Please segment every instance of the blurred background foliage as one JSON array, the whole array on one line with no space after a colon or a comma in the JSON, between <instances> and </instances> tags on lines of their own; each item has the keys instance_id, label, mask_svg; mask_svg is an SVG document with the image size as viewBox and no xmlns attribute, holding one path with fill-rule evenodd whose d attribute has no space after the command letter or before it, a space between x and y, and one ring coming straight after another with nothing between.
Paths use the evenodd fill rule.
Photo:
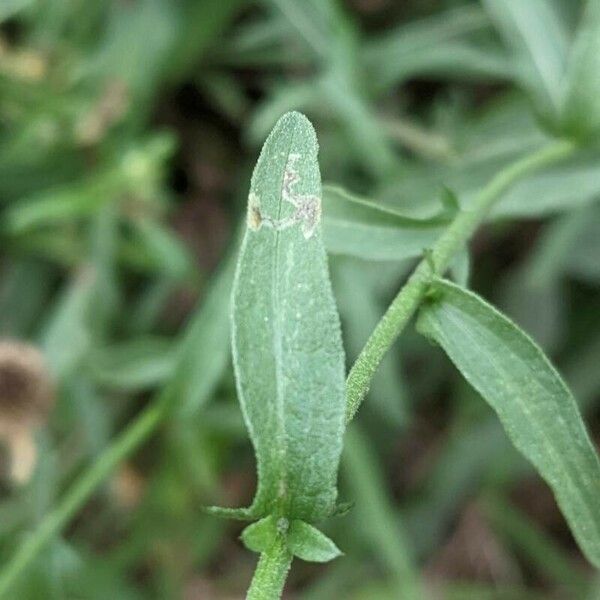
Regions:
<instances>
[{"instance_id":1,"label":"blurred background foliage","mask_svg":"<svg viewBox=\"0 0 600 600\"><path fill-rule=\"evenodd\" d=\"M56 386L56 403L44 427L36 428L37 462L30 480L20 486L11 480L5 451L0 508L0 555L5 563L74 481L145 410L166 399L170 410L154 413L157 426L80 508L61 536L44 548L10 595L18 599L242 598L256 559L236 540L241 527L202 514L203 504L247 505L254 488L252 451L239 415L229 358L228 299L236 232L244 210L250 173L265 136L284 110L303 110L317 127L323 180L419 219L439 214L448 187L465 208L476 190L505 165L543 145L557 128L557 101L562 75L583 7L579 0L62 0L0 0L0 331L3 337L32 341L43 350ZM422 581L432 598L467 599L599 598L600 581L580 555L547 487L514 451L490 409L462 382L439 351L409 330L389 353L349 434L341 474L341 498L356 503L350 515L328 523L329 532L347 555L324 567L296 561L288 587L288 598L374 600L408 597L411 582ZM454 268L456 274L518 322L549 352L575 391L596 441L600 438L600 205L600 153L594 147L515 185ZM391 250L375 262L360 259L368 252L350 236L331 258L331 272L342 318L349 365L414 263L414 251ZM374 227L365 239L382 234Z\"/></svg>"}]
</instances>

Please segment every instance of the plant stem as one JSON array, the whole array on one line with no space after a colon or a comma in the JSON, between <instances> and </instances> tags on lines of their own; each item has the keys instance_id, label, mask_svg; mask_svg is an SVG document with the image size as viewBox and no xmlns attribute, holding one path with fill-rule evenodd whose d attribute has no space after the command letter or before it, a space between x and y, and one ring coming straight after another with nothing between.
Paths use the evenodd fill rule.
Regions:
<instances>
[{"instance_id":1,"label":"plant stem","mask_svg":"<svg viewBox=\"0 0 600 600\"><path fill-rule=\"evenodd\" d=\"M161 394L153 403L149 405L131 425L117 437L108 449L74 484L56 508L46 516L33 534L22 542L0 576L0 598L8 597L8 592L22 572L35 558L42 548L52 540L63 528L94 491L106 478L118 464L147 438L162 420L168 405L166 394Z\"/></svg>"},{"instance_id":2,"label":"plant stem","mask_svg":"<svg viewBox=\"0 0 600 600\"><path fill-rule=\"evenodd\" d=\"M559 140L524 158L517 161L498 173L479 193L470 208L459 212L454 220L435 243L427 257L421 260L406 283L401 289L371 335L350 371L347 381L347 407L346 418L348 422L353 418L369 389L371 380L385 354L418 308L428 289L431 278L435 275L442 275L449 265L453 257L469 240L495 203L508 188L522 177L571 155L577 146L570 141Z\"/></svg>"},{"instance_id":3,"label":"plant stem","mask_svg":"<svg viewBox=\"0 0 600 600\"><path fill-rule=\"evenodd\" d=\"M285 535L279 535L274 543L269 550L261 554L260 558L249 589L247 595L247 600L278 600L281 596L285 584L286 578L291 566L293 556L286 546Z\"/></svg>"}]
</instances>

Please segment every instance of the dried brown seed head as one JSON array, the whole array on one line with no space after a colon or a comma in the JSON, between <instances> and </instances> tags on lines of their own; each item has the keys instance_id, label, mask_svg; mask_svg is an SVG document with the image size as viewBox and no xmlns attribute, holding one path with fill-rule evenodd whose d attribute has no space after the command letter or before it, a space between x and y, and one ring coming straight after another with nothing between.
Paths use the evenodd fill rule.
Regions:
<instances>
[{"instance_id":1,"label":"dried brown seed head","mask_svg":"<svg viewBox=\"0 0 600 600\"><path fill-rule=\"evenodd\" d=\"M43 355L35 346L14 340L0 340L0 419L5 425L16 424L23 425L28 424L33 425L43 421L52 407L54 400L53 388Z\"/></svg>"}]
</instances>

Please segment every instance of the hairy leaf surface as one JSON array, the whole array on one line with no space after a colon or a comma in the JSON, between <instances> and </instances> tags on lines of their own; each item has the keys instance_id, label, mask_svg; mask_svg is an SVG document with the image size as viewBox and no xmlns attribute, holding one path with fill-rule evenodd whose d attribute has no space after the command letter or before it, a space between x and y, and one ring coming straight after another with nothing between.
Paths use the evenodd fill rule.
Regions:
<instances>
[{"instance_id":1,"label":"hairy leaf surface","mask_svg":"<svg viewBox=\"0 0 600 600\"><path fill-rule=\"evenodd\" d=\"M334 513L337 493L337 474L344 428L345 402L344 360L339 319L332 294L325 251L320 232L321 183L317 159L318 148L315 133L309 121L300 113L288 113L279 120L265 143L253 175L248 206L248 226L242 246L234 285L232 330L233 354L239 399L256 454L258 471L258 491L247 516L254 518L271 514L312 522Z\"/></svg>"},{"instance_id":2,"label":"hairy leaf surface","mask_svg":"<svg viewBox=\"0 0 600 600\"><path fill-rule=\"evenodd\" d=\"M440 344L461 373L496 411L507 433L515 445L533 464L552 489L560 507L584 553L596 567L600 565L600 462L586 430L574 398L564 382L538 346L512 322L476 295L450 282L439 281L434 284L434 299L421 309L418 324L419 330Z\"/></svg>"}]
</instances>

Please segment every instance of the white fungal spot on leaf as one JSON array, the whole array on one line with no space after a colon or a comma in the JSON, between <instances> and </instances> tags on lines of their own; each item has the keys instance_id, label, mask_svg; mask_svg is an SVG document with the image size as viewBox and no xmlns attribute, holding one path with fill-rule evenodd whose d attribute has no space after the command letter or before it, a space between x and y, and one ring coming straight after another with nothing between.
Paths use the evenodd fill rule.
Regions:
<instances>
[{"instance_id":1,"label":"white fungal spot on leaf","mask_svg":"<svg viewBox=\"0 0 600 600\"><path fill-rule=\"evenodd\" d=\"M297 153L291 153L284 173L282 189L282 199L291 204L295 209L291 216L281 219L274 219L262 214L259 197L253 192L249 193L247 219L248 227L255 232L263 226L269 227L279 231L285 230L299 223L305 240L311 238L315 231L321 218L321 197L309 194L297 194L293 188L301 179L295 168L295 164L302 156Z\"/></svg>"},{"instance_id":2,"label":"white fungal spot on leaf","mask_svg":"<svg viewBox=\"0 0 600 600\"><path fill-rule=\"evenodd\" d=\"M251 191L248 198L247 219L247 225L250 230L257 231L261 226L263 221L260 209L260 202L258 196Z\"/></svg>"}]
</instances>

